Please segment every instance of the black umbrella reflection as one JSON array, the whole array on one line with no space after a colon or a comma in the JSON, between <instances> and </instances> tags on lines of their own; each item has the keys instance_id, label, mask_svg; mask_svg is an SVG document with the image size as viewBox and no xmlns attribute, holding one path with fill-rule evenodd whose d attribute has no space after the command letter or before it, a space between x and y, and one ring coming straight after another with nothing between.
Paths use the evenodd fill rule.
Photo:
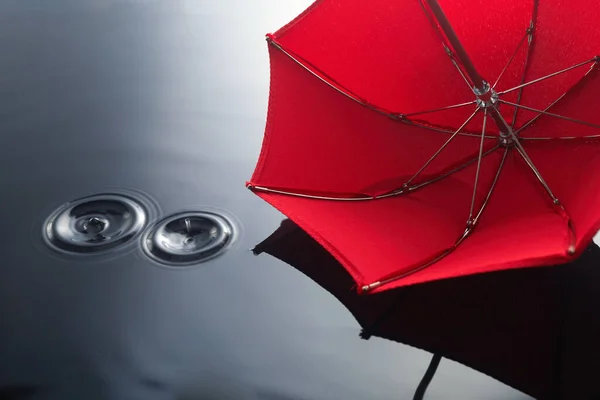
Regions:
<instances>
[{"instance_id":1,"label":"black umbrella reflection","mask_svg":"<svg viewBox=\"0 0 600 400\"><path fill-rule=\"evenodd\" d=\"M293 266L328 291L346 306L362 327L361 337L377 336L406 344L434 353L430 367L414 398L421 398L442 356L456 361L490 376L538 399L600 399L600 387L596 381L600 365L600 248L593 243L578 260L561 266L532 268L498 272L426 283L372 295L360 295L353 289L354 281L335 258L292 221L286 219L279 228L253 250L256 255L265 252Z\"/></svg>"}]
</instances>

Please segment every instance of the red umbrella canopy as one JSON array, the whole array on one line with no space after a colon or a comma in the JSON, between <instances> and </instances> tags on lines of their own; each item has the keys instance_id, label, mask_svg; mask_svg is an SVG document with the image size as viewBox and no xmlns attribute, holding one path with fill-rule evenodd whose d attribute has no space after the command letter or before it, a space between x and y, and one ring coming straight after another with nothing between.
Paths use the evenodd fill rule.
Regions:
<instances>
[{"instance_id":1,"label":"red umbrella canopy","mask_svg":"<svg viewBox=\"0 0 600 400\"><path fill-rule=\"evenodd\" d=\"M271 72L269 108L261 155L248 187L299 225L336 257L352 276L360 291L376 292L417 283L498 270L564 263L582 253L600 227L600 24L600 8L590 0L401 0L319 0L283 28L268 37Z\"/></svg>"}]
</instances>

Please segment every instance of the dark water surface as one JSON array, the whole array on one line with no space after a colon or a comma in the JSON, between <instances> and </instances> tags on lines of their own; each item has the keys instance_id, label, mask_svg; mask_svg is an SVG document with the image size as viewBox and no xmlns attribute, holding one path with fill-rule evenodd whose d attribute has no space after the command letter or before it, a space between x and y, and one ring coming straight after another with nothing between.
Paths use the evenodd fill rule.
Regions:
<instances>
[{"instance_id":1,"label":"dark water surface","mask_svg":"<svg viewBox=\"0 0 600 400\"><path fill-rule=\"evenodd\" d=\"M0 250L0 384L7 398L56 399L282 399L410 399L429 361L429 353L381 340L360 341L358 324L336 300L293 269L267 256L253 257L248 249L274 231L283 217L243 187L254 167L262 139L268 92L268 61L264 33L277 29L308 5L309 0L193 0L185 1L55 0L13 0L0 3L0 219ZM71 256L53 254L41 240L44 219L61 204L83 196L112 191L138 191L150 200L150 221L184 210L220 210L231 218L239 235L229 252L195 268L163 268L150 261L135 243L105 255ZM428 399L527 399L516 391L460 365L444 360L428 394Z\"/></svg>"}]
</instances>

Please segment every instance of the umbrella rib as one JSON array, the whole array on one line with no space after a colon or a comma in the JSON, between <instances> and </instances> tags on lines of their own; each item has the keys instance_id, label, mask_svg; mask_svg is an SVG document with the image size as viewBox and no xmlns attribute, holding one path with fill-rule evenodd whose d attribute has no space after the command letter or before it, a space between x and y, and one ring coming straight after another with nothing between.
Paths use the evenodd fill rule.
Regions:
<instances>
[{"instance_id":1,"label":"umbrella rib","mask_svg":"<svg viewBox=\"0 0 600 400\"><path fill-rule=\"evenodd\" d=\"M462 69L460 67L457 62L455 57L454 54L450 48L445 45L444 44L444 48L446 52L451 59L451 61L462 77L471 90L473 89L473 86Z\"/></svg>"},{"instance_id":2,"label":"umbrella rib","mask_svg":"<svg viewBox=\"0 0 600 400\"><path fill-rule=\"evenodd\" d=\"M539 181L545 189L551 198L554 204L560 204L558 200L549 186L544 179L539 171L535 166L533 162L523 147L514 131L508 124L502 115L498 113L502 122L504 123L509 134L511 136L518 151L530 168L534 173ZM492 107L497 108L493 104Z\"/></svg>"},{"instance_id":3,"label":"umbrella rib","mask_svg":"<svg viewBox=\"0 0 600 400\"><path fill-rule=\"evenodd\" d=\"M532 45L534 37L535 27L535 20L537 17L537 13L539 2L538 0L534 0L534 7L530 24L529 28L527 29L528 45L527 51L522 73L521 80L521 86L525 83L527 73L532 49ZM519 109L515 108L512 121L511 128L513 128L517 121L517 118L519 113ZM522 99L524 90L524 87L521 87L518 92L517 99L516 103L521 104Z\"/></svg>"},{"instance_id":4,"label":"umbrella rib","mask_svg":"<svg viewBox=\"0 0 600 400\"><path fill-rule=\"evenodd\" d=\"M468 234L468 228L463 235L458 239L456 243L447 249L442 252L434 258L428 262L420 266L409 271L390 278L385 279L366 285L362 286L362 292L366 293L371 291L381 286L398 280L414 274L423 270L433 265L447 256L453 252L460 244L465 239Z\"/></svg>"},{"instance_id":5,"label":"umbrella rib","mask_svg":"<svg viewBox=\"0 0 600 400\"><path fill-rule=\"evenodd\" d=\"M498 169L495 176L489 191L481 207L473 221L473 226L476 226L480 218L488 204L491 198L492 193L495 189L501 173L505 164L508 153L509 148L506 147Z\"/></svg>"},{"instance_id":6,"label":"umbrella rib","mask_svg":"<svg viewBox=\"0 0 600 400\"><path fill-rule=\"evenodd\" d=\"M380 114L395 119L399 119L398 114L395 114L382 109L366 102L352 94L346 89L342 89L342 86L329 77L328 80L324 78L310 68L285 49L271 37L267 37L267 42L272 45L312 75L339 93L352 100L366 107L367 108ZM326 75L321 70L320 72Z\"/></svg>"},{"instance_id":7,"label":"umbrella rib","mask_svg":"<svg viewBox=\"0 0 600 400\"><path fill-rule=\"evenodd\" d=\"M474 157L465 163L427 181L411 186L406 189L395 190L381 195L375 196L340 197L311 195L304 193L280 190L261 186L247 185L248 189L258 192L286 195L316 200L339 201L366 201L383 199L397 196L417 190L421 188L437 182L445 178L466 168L471 165L479 159L479 157ZM483 157L485 157L497 150L501 145L497 145L483 153Z\"/></svg>"},{"instance_id":8,"label":"umbrella rib","mask_svg":"<svg viewBox=\"0 0 600 400\"><path fill-rule=\"evenodd\" d=\"M447 145L451 143L458 134L476 115L480 111L478 106L471 116L450 136L450 137L430 159L403 185L403 188L407 188L417 176L421 174L437 157L447 146Z\"/></svg>"},{"instance_id":9,"label":"umbrella rib","mask_svg":"<svg viewBox=\"0 0 600 400\"><path fill-rule=\"evenodd\" d=\"M537 168L535 166L533 162L519 141L513 137L518 152L532 171L535 175L538 180L542 185L547 192L550 197L555 205L559 205L560 203L558 199L548 185Z\"/></svg>"},{"instance_id":10,"label":"umbrella rib","mask_svg":"<svg viewBox=\"0 0 600 400\"><path fill-rule=\"evenodd\" d=\"M376 200L396 196L403 193L394 192L387 194L379 196L367 196L345 197L341 197L313 195L305 193L275 189L263 186L248 185L247 188L251 190L251 191L267 193L285 195L289 196L315 200L336 201L354 202Z\"/></svg>"},{"instance_id":11,"label":"umbrella rib","mask_svg":"<svg viewBox=\"0 0 600 400\"><path fill-rule=\"evenodd\" d=\"M580 136L550 137L523 137L519 138L523 141L550 140L583 140L596 139L600 138L600 134L598 135Z\"/></svg>"},{"instance_id":12,"label":"umbrella rib","mask_svg":"<svg viewBox=\"0 0 600 400\"><path fill-rule=\"evenodd\" d=\"M525 161L553 200L553 205L559 208L559 213L562 217L566 219L567 225L569 232L571 243L568 249L568 253L572 255L576 253L575 240L575 233L573 224L569 214L566 210L564 206L559 200L553 193L546 182L545 182L540 173L535 166L533 162L517 139L516 139L517 150L521 156Z\"/></svg>"},{"instance_id":13,"label":"umbrella rib","mask_svg":"<svg viewBox=\"0 0 600 400\"><path fill-rule=\"evenodd\" d=\"M455 131L448 129L441 128L433 126L426 125L417 121L405 119L401 119L400 121L409 125L415 126L437 132L449 134L453 134ZM459 132L461 133L457 134L460 136L479 138L480 134ZM497 136L486 135L486 139L497 139Z\"/></svg>"},{"instance_id":14,"label":"umbrella rib","mask_svg":"<svg viewBox=\"0 0 600 400\"><path fill-rule=\"evenodd\" d=\"M564 69L545 76L541 77L506 90L499 92L498 91L498 95L503 95L511 92L540 82L561 74L568 72L572 70L583 66L592 63L596 63L600 61L600 56L596 56L588 60L574 65L570 67Z\"/></svg>"},{"instance_id":15,"label":"umbrella rib","mask_svg":"<svg viewBox=\"0 0 600 400\"><path fill-rule=\"evenodd\" d=\"M498 77L492 86L493 89L495 89L497 85L516 57L523 44L527 38L530 35L528 31L522 38L519 42L514 52L503 69Z\"/></svg>"},{"instance_id":16,"label":"umbrella rib","mask_svg":"<svg viewBox=\"0 0 600 400\"><path fill-rule=\"evenodd\" d=\"M500 99L499 102L519 108L531 111L536 112L542 115L546 115L558 118L575 123L591 127L600 129L600 125L595 124L580 120L564 116L546 111L514 103Z\"/></svg>"},{"instance_id":17,"label":"umbrella rib","mask_svg":"<svg viewBox=\"0 0 600 400\"><path fill-rule=\"evenodd\" d=\"M438 181L459 171L469 166L479 160L480 160L480 157L475 157L464 164L439 176L422 183L413 185L408 188L408 191L411 192ZM501 145L497 145L483 153L482 157L485 157L499 149Z\"/></svg>"},{"instance_id":18,"label":"umbrella rib","mask_svg":"<svg viewBox=\"0 0 600 400\"><path fill-rule=\"evenodd\" d=\"M582 83L585 78L597 67L598 63L594 63L591 67L582 78L568 89L560 96L543 110L546 112L553 107L578 85ZM521 139L526 140L539 140L562 139L593 138L600 137L600 135L590 135L592 136L576 137L558 137L536 138L529 138L521 137ZM541 117L544 113L538 113L538 114L514 132L518 135L522 131L531 125Z\"/></svg>"},{"instance_id":19,"label":"umbrella rib","mask_svg":"<svg viewBox=\"0 0 600 400\"><path fill-rule=\"evenodd\" d=\"M491 185L485 200L476 216L471 224L467 223L467 226L463 234L457 239L453 245L445 250L428 262L418 267L406 272L361 287L363 292L368 292L381 286L398 280L414 274L423 270L435 264L456 250L461 243L469 236L477 224L483 212L487 206L492 195L496 187L505 163L509 148L506 147L494 179ZM497 146L494 150L498 148Z\"/></svg>"},{"instance_id":20,"label":"umbrella rib","mask_svg":"<svg viewBox=\"0 0 600 400\"><path fill-rule=\"evenodd\" d=\"M521 127L515 131L517 135L526 128L531 125L543 115L545 115L542 113L538 113L535 117L530 120ZM544 109L544 112L546 112L559 102L560 100L566 96L567 92L565 92L548 106ZM520 139L528 139L523 137Z\"/></svg>"},{"instance_id":21,"label":"umbrella rib","mask_svg":"<svg viewBox=\"0 0 600 400\"><path fill-rule=\"evenodd\" d=\"M483 150L486 130L487 118L487 109L484 109L484 117L481 137L480 144L479 155L477 163L477 167L474 186L472 199L468 221L469 226L472 222L475 205L477 189L478 187L480 174L482 157L483 157Z\"/></svg>"},{"instance_id":22,"label":"umbrella rib","mask_svg":"<svg viewBox=\"0 0 600 400\"><path fill-rule=\"evenodd\" d=\"M518 152L528 165L547 192L552 200L554 206L558 208L559 213L566 221L570 236L571 243L568 249L569 254L575 254L576 250L576 237L574 227L570 216L563 205L555 195L529 156L520 142L518 137L512 129L508 127L508 125L502 116L500 115L501 120L506 126L513 140ZM491 106L495 108L497 106L493 105Z\"/></svg>"},{"instance_id":23,"label":"umbrella rib","mask_svg":"<svg viewBox=\"0 0 600 400\"><path fill-rule=\"evenodd\" d=\"M402 117L409 117L419 115L436 112L453 109L463 107L470 105L476 104L477 100L473 100L473 101L466 102L453 105L449 106L442 107L434 109L425 110L425 111L414 112L406 114L402 114Z\"/></svg>"},{"instance_id":24,"label":"umbrella rib","mask_svg":"<svg viewBox=\"0 0 600 400\"><path fill-rule=\"evenodd\" d=\"M322 82L339 93L353 101L369 109L394 120L399 121L425 129L437 132L452 134L453 131L425 125L407 118L407 115L416 115L466 106L477 103L475 101L467 102L431 110L422 111L409 114L396 113L388 111L365 101L353 94L337 82L322 71L315 67L316 72L299 59L284 48L272 38L268 37L266 41L280 51L298 65ZM462 136L479 137L479 135L460 132L459 135ZM486 138L494 138L491 135ZM323 76L327 76L326 80Z\"/></svg>"}]
</instances>

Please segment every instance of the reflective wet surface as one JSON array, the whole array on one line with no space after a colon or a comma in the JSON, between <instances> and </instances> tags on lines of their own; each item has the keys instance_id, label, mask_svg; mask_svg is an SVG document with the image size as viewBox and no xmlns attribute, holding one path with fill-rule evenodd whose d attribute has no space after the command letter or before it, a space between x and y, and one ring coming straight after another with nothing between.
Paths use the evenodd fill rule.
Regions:
<instances>
[{"instance_id":1,"label":"reflective wet surface","mask_svg":"<svg viewBox=\"0 0 600 400\"><path fill-rule=\"evenodd\" d=\"M358 325L342 305L296 270L266 256L254 257L249 250L279 226L282 216L244 188L258 158L266 114L269 70L264 34L281 26L305 8L310 1L110 0L9 0L0 4L0 183L2 200L0 242L0 395L38 399L410 399L430 359L430 354L383 340L360 341ZM427 399L527 399L524 395L463 366L444 360L429 390ZM136 207L104 199L80 209L60 206L86 196L135 190L147 198L147 225L166 241L151 236L151 254L176 262L216 244L228 250L192 268L163 268L143 251L138 231L141 221ZM61 254L45 243L43 232L48 217L58 209L67 211L54 220L50 242L64 250L65 240L77 249L106 242L101 237L134 232L128 245L103 248L103 255ZM186 218L157 223L186 211L218 212L230 217L237 239L231 242L219 220Z\"/></svg>"}]
</instances>

